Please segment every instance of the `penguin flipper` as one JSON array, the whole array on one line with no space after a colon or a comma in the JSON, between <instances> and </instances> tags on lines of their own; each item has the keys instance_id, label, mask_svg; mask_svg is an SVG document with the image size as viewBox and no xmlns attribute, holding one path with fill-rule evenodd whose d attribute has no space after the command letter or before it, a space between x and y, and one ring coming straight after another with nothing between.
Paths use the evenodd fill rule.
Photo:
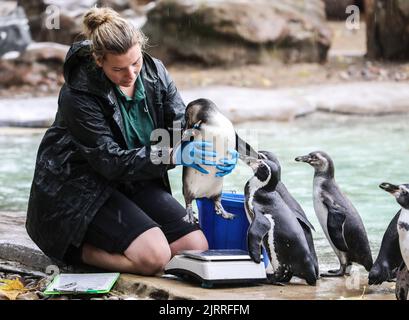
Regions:
<instances>
[{"instance_id":1,"label":"penguin flipper","mask_svg":"<svg viewBox=\"0 0 409 320\"><path fill-rule=\"evenodd\" d=\"M261 244L263 239L268 232L271 228L271 223L264 215L260 213L254 215L255 219L251 223L248 230L247 237L248 249L251 259L257 263L260 263L261 259Z\"/></svg>"},{"instance_id":2,"label":"penguin flipper","mask_svg":"<svg viewBox=\"0 0 409 320\"><path fill-rule=\"evenodd\" d=\"M315 231L315 229L314 227L308 219L300 214L299 212L295 211L294 212L295 214L297 219L301 225L302 224L303 224L312 230Z\"/></svg>"},{"instance_id":3,"label":"penguin flipper","mask_svg":"<svg viewBox=\"0 0 409 320\"><path fill-rule=\"evenodd\" d=\"M345 208L340 205L336 203L328 196L324 195L323 203L327 208L328 212L328 216L327 223L328 233L333 243L337 249L344 252L348 251L348 246L345 239L344 234L344 227L346 216Z\"/></svg>"},{"instance_id":4,"label":"penguin flipper","mask_svg":"<svg viewBox=\"0 0 409 320\"><path fill-rule=\"evenodd\" d=\"M276 190L280 195L282 199L286 202L289 207L294 213L299 222L302 223L314 231L316 231L314 227L308 219L304 211L301 206L295 198L293 197L284 184L284 183L281 182L277 185Z\"/></svg>"}]
</instances>

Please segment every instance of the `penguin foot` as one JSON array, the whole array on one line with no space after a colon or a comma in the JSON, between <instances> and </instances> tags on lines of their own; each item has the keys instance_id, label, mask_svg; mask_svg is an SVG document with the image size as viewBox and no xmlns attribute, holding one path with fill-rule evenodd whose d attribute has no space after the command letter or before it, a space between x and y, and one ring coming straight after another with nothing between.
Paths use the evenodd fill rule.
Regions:
<instances>
[{"instance_id":1,"label":"penguin foot","mask_svg":"<svg viewBox=\"0 0 409 320\"><path fill-rule=\"evenodd\" d=\"M323 277L342 277L346 274L342 271L335 273L326 272L328 273L321 273L320 276ZM331 271L333 271L332 269Z\"/></svg>"},{"instance_id":2,"label":"penguin foot","mask_svg":"<svg viewBox=\"0 0 409 320\"><path fill-rule=\"evenodd\" d=\"M198 222L198 220L195 216L192 207L188 207L186 210L187 213L183 219L185 221L189 223L193 224Z\"/></svg>"},{"instance_id":3,"label":"penguin foot","mask_svg":"<svg viewBox=\"0 0 409 320\"><path fill-rule=\"evenodd\" d=\"M269 278L268 277L265 281L265 284L268 284L278 286L285 286L285 283L279 282L273 279Z\"/></svg>"},{"instance_id":4,"label":"penguin foot","mask_svg":"<svg viewBox=\"0 0 409 320\"><path fill-rule=\"evenodd\" d=\"M235 218L235 215L224 210L224 209L221 204L215 203L215 211L217 215L220 215L225 219L231 220Z\"/></svg>"},{"instance_id":5,"label":"penguin foot","mask_svg":"<svg viewBox=\"0 0 409 320\"><path fill-rule=\"evenodd\" d=\"M223 210L222 212L221 212L217 210L216 209L216 214L220 215L225 219L231 220L235 218L235 215L227 212Z\"/></svg>"},{"instance_id":6,"label":"penguin foot","mask_svg":"<svg viewBox=\"0 0 409 320\"><path fill-rule=\"evenodd\" d=\"M345 275L349 275L350 274L346 272L346 267L343 267L343 266L338 269L332 270L328 270L328 272L327 273L323 273L319 276L324 277L341 277Z\"/></svg>"}]
</instances>

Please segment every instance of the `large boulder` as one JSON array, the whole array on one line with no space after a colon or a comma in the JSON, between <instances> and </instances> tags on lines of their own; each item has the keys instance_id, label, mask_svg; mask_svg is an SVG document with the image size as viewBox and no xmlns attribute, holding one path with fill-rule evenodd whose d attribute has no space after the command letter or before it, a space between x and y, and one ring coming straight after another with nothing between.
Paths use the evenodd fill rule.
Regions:
<instances>
[{"instance_id":1,"label":"large boulder","mask_svg":"<svg viewBox=\"0 0 409 320\"><path fill-rule=\"evenodd\" d=\"M23 7L17 7L15 2L9 1L11 2L6 2L0 3L0 56L12 51L22 52L31 42L31 37L27 18L24 11Z\"/></svg>"},{"instance_id":2,"label":"large boulder","mask_svg":"<svg viewBox=\"0 0 409 320\"><path fill-rule=\"evenodd\" d=\"M36 40L37 36L40 32L42 23L42 17L46 9L47 5L44 0L18 0L17 3L19 6L23 7L28 18L31 33L34 40Z\"/></svg>"},{"instance_id":3,"label":"large boulder","mask_svg":"<svg viewBox=\"0 0 409 320\"><path fill-rule=\"evenodd\" d=\"M60 86L64 83L63 72L63 63L69 47L64 45L53 43L32 43L26 48L25 52L16 57L6 58L0 59L0 89L9 89L15 87L27 86L36 88L36 92L46 93L48 92L53 93L57 91Z\"/></svg>"},{"instance_id":4,"label":"large boulder","mask_svg":"<svg viewBox=\"0 0 409 320\"><path fill-rule=\"evenodd\" d=\"M260 63L279 58L286 62L325 62L331 39L331 33L325 22L324 3L320 0L305 1L301 0L284 0L280 1L262 0L212 0L206 1L184 0L159 0L157 4L148 14L148 20L143 29L145 33L150 39L149 51L167 62L178 60L184 61L189 60L201 62L208 65L233 65L251 63Z\"/></svg>"},{"instance_id":5,"label":"large boulder","mask_svg":"<svg viewBox=\"0 0 409 320\"><path fill-rule=\"evenodd\" d=\"M111 7L122 15L127 20L139 27L145 22L146 18L140 16L146 13L137 13L132 10L128 0L18 0L18 2L25 10L29 20L29 24L35 41L42 42L54 42L69 45L75 41L83 40L82 29L82 21L84 13L91 8L97 5L98 7L105 6Z\"/></svg>"},{"instance_id":6,"label":"large boulder","mask_svg":"<svg viewBox=\"0 0 409 320\"><path fill-rule=\"evenodd\" d=\"M367 28L367 41L368 57L374 59L399 60L407 60L409 57L409 1L405 0L366 0Z\"/></svg>"}]
</instances>

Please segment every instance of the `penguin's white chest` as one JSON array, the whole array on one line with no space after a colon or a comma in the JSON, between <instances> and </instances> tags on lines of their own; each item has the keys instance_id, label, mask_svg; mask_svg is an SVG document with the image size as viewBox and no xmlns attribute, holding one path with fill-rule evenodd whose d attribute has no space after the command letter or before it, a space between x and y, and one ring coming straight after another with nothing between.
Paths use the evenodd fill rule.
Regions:
<instances>
[{"instance_id":1,"label":"penguin's white chest","mask_svg":"<svg viewBox=\"0 0 409 320\"><path fill-rule=\"evenodd\" d=\"M328 222L328 209L324 204L322 198L322 183L324 182L324 178L318 177L314 178L313 187L313 199L314 209L317 217L325 235L335 253L342 263L346 258L345 254L337 249L333 243L329 234L328 229L327 220Z\"/></svg>"},{"instance_id":2,"label":"penguin's white chest","mask_svg":"<svg viewBox=\"0 0 409 320\"><path fill-rule=\"evenodd\" d=\"M401 253L404 261L407 267L409 266L409 210L405 209L402 208L401 213L398 220L397 226L399 237L399 241Z\"/></svg>"},{"instance_id":3,"label":"penguin's white chest","mask_svg":"<svg viewBox=\"0 0 409 320\"><path fill-rule=\"evenodd\" d=\"M211 142L218 156L217 158L208 158L208 160L213 160L217 162L223 158L227 158L231 159L231 156L228 152L228 150L235 150L235 131L231 122L221 114L218 114L212 119L211 124L204 123L201 125L200 134L195 136L194 140ZM222 192L223 184L223 177L216 177L217 168L214 166L201 165L201 167L208 171L210 174L204 174L192 168L187 168L187 175L185 181L190 192L195 195L196 198L205 197L211 197L219 194Z\"/></svg>"},{"instance_id":4,"label":"penguin's white chest","mask_svg":"<svg viewBox=\"0 0 409 320\"><path fill-rule=\"evenodd\" d=\"M314 178L313 187L313 200L314 208L316 215L323 230L327 238L329 238L327 224L328 215L328 211L324 204L323 203L321 195L322 193L322 184L324 180L323 178L317 177L319 178Z\"/></svg>"}]
</instances>

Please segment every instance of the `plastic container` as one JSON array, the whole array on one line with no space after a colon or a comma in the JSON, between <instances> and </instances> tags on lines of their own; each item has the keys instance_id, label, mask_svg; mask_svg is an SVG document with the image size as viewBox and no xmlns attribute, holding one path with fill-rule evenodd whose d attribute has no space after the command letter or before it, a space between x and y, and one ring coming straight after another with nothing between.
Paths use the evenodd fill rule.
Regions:
<instances>
[{"instance_id":1,"label":"plastic container","mask_svg":"<svg viewBox=\"0 0 409 320\"><path fill-rule=\"evenodd\" d=\"M214 204L212 200L206 198L196 199L199 213L199 223L209 243L209 249L238 249L247 250L247 231L249 226L244 207L244 195L229 193L222 193L222 205L226 211L235 214L235 218L231 220L225 219L215 213Z\"/></svg>"},{"instance_id":2,"label":"plastic container","mask_svg":"<svg viewBox=\"0 0 409 320\"><path fill-rule=\"evenodd\" d=\"M208 241L209 249L237 249L248 250L247 245L247 232L249 225L244 206L244 195L232 193L222 193L222 204L225 210L230 213L235 214L235 218L231 220L225 219L215 213L214 204L212 200L205 198L196 199L196 201L199 213L199 223ZM266 266L268 261L266 253L263 248L264 263Z\"/></svg>"}]
</instances>

